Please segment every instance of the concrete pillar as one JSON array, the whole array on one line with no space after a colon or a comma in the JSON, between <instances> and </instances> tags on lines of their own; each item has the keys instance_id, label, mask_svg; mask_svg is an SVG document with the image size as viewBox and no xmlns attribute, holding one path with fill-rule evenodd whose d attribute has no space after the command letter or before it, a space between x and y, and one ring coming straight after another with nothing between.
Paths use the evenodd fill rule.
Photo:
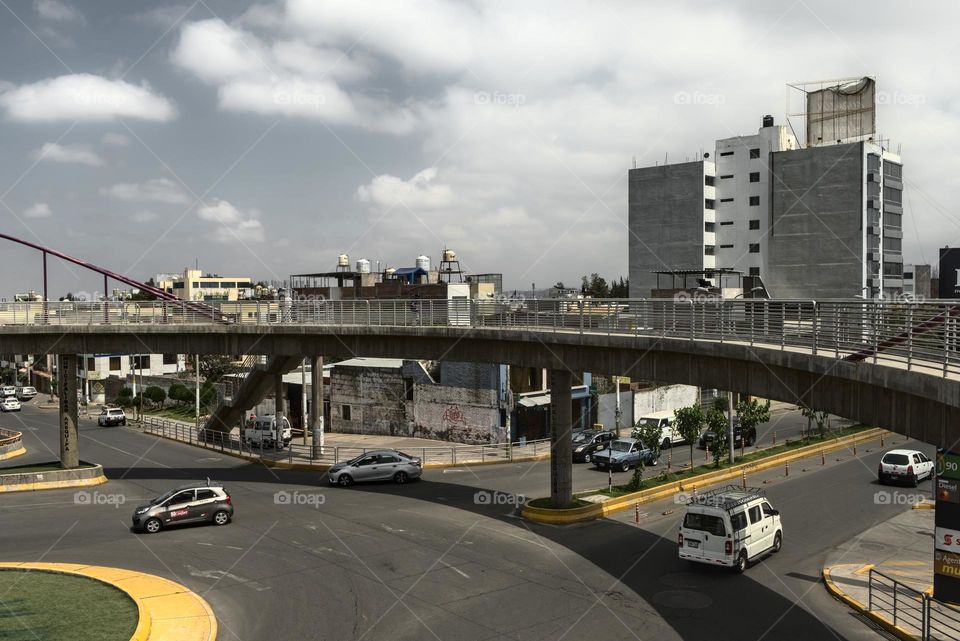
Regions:
<instances>
[{"instance_id":1,"label":"concrete pillar","mask_svg":"<svg viewBox=\"0 0 960 641\"><path fill-rule=\"evenodd\" d=\"M275 413L279 429L281 424L280 421L281 417L286 415L287 411L285 399L283 392L283 374L278 372L275 376L274 388L275 398Z\"/></svg>"},{"instance_id":2,"label":"concrete pillar","mask_svg":"<svg viewBox=\"0 0 960 641\"><path fill-rule=\"evenodd\" d=\"M311 431L314 459L323 453L323 433L324 427L323 420L323 401L324 397L323 384L323 357L310 356L311 380L311 393L309 423L309 427Z\"/></svg>"},{"instance_id":3,"label":"concrete pillar","mask_svg":"<svg viewBox=\"0 0 960 641\"><path fill-rule=\"evenodd\" d=\"M568 507L572 501L572 400L571 396L572 374L569 370L551 369L550 373L551 413L551 500L555 507Z\"/></svg>"},{"instance_id":4,"label":"concrete pillar","mask_svg":"<svg viewBox=\"0 0 960 641\"><path fill-rule=\"evenodd\" d=\"M61 466L66 469L79 467L78 416L77 359L76 355L58 355L58 392L60 404L59 419L59 431Z\"/></svg>"}]
</instances>

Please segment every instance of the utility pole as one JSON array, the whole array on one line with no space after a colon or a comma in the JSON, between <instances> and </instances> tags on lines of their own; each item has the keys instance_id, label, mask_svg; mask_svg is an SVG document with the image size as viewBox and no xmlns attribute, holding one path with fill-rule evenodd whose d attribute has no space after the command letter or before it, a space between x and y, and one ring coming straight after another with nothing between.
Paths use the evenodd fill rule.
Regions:
<instances>
[{"instance_id":1,"label":"utility pole","mask_svg":"<svg viewBox=\"0 0 960 641\"><path fill-rule=\"evenodd\" d=\"M200 406L200 379L199 356L200 355L196 354L194 363L195 369L195 415L196 429L199 430Z\"/></svg>"},{"instance_id":2,"label":"utility pole","mask_svg":"<svg viewBox=\"0 0 960 641\"><path fill-rule=\"evenodd\" d=\"M729 461L732 465L735 462L734 433L735 435L733 417L733 395L731 391L728 391L728 434L729 456Z\"/></svg>"},{"instance_id":3,"label":"utility pole","mask_svg":"<svg viewBox=\"0 0 960 641\"><path fill-rule=\"evenodd\" d=\"M303 433L303 445L307 445L308 435L308 425L306 379L306 373L305 369L306 359L304 358L301 362L300 368L301 370L301 425Z\"/></svg>"},{"instance_id":4,"label":"utility pole","mask_svg":"<svg viewBox=\"0 0 960 641\"><path fill-rule=\"evenodd\" d=\"M616 394L615 424L615 434L618 439L620 436L621 404L620 395L620 376L614 376L613 378L615 386Z\"/></svg>"}]
</instances>

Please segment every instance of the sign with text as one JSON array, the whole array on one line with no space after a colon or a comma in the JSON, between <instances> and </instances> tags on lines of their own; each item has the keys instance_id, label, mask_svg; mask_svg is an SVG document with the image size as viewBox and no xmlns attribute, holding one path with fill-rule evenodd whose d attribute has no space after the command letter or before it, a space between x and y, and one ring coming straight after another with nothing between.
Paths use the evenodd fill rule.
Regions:
<instances>
[{"instance_id":1,"label":"sign with text","mask_svg":"<svg viewBox=\"0 0 960 641\"><path fill-rule=\"evenodd\" d=\"M941 248L939 259L939 297L942 299L955 298L960 298L960 248Z\"/></svg>"},{"instance_id":2,"label":"sign with text","mask_svg":"<svg viewBox=\"0 0 960 641\"><path fill-rule=\"evenodd\" d=\"M953 577L960 579L960 554L939 550L935 550L934 559L934 572L941 575Z\"/></svg>"},{"instance_id":3,"label":"sign with text","mask_svg":"<svg viewBox=\"0 0 960 641\"><path fill-rule=\"evenodd\" d=\"M936 499L938 502L942 501L947 503L956 504L960 503L960 480L945 478L938 478L936 488Z\"/></svg>"},{"instance_id":4,"label":"sign with text","mask_svg":"<svg viewBox=\"0 0 960 641\"><path fill-rule=\"evenodd\" d=\"M936 475L940 478L960 479L960 455L949 452L938 452L936 456Z\"/></svg>"},{"instance_id":5,"label":"sign with text","mask_svg":"<svg viewBox=\"0 0 960 641\"><path fill-rule=\"evenodd\" d=\"M960 553L960 531L944 527L935 527L935 549L938 550Z\"/></svg>"}]
</instances>

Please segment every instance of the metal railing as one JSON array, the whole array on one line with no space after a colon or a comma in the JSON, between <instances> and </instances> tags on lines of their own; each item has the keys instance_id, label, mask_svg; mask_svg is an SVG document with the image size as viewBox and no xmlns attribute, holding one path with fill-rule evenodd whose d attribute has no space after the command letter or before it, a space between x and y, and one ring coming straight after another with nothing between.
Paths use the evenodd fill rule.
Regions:
<instances>
[{"instance_id":1,"label":"metal railing","mask_svg":"<svg viewBox=\"0 0 960 641\"><path fill-rule=\"evenodd\" d=\"M546 299L522 301L480 300L350 300L244 301L211 303L217 313L212 315L173 302L28 302L0 303L0 325L214 325L298 325L328 327L411 327L484 328L593 335L663 338L740 344L783 350L802 350L817 355L889 365L944 376L960 373L960 305L949 301L897 302L866 300L800 300L675 298L671 299Z\"/></svg>"},{"instance_id":2,"label":"metal railing","mask_svg":"<svg viewBox=\"0 0 960 641\"><path fill-rule=\"evenodd\" d=\"M5 429L0 428L0 447L3 447L15 444L21 442L22 438L22 433L18 431Z\"/></svg>"},{"instance_id":3,"label":"metal railing","mask_svg":"<svg viewBox=\"0 0 960 641\"><path fill-rule=\"evenodd\" d=\"M921 641L954 641L960 637L960 611L938 601L925 592L916 589L903 582L871 567L869 573L868 596L868 611L881 616L894 625L919 634L915 636Z\"/></svg>"},{"instance_id":4,"label":"metal railing","mask_svg":"<svg viewBox=\"0 0 960 641\"><path fill-rule=\"evenodd\" d=\"M230 433L202 429L198 431L194 426L176 421L146 415L142 422L143 432L227 453L256 457L271 461L284 461L290 463L306 463L320 465L332 465L350 460L367 452L386 448L382 447L337 446L325 446L321 452L315 452L313 446L292 443L288 446L278 449L263 446L262 442L255 444L244 442L236 428ZM423 464L441 464L452 465L481 462L509 462L548 453L550 449L549 438L531 441L485 445L456 445L402 448L408 454L420 457Z\"/></svg>"}]
</instances>

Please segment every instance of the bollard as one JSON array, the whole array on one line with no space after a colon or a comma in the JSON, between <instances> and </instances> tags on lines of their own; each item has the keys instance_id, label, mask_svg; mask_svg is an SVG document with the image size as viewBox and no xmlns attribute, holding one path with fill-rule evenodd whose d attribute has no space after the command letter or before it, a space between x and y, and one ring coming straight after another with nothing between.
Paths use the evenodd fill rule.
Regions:
<instances>
[{"instance_id":1,"label":"bollard","mask_svg":"<svg viewBox=\"0 0 960 641\"><path fill-rule=\"evenodd\" d=\"M639 526L640 518L640 511L639 502L635 504L635 522L637 526Z\"/></svg>"},{"instance_id":2,"label":"bollard","mask_svg":"<svg viewBox=\"0 0 960 641\"><path fill-rule=\"evenodd\" d=\"M789 476L789 462L786 462L785 465L785 476Z\"/></svg>"},{"instance_id":3,"label":"bollard","mask_svg":"<svg viewBox=\"0 0 960 641\"><path fill-rule=\"evenodd\" d=\"M853 444L853 455L856 456L857 456L857 446L855 441Z\"/></svg>"},{"instance_id":4,"label":"bollard","mask_svg":"<svg viewBox=\"0 0 960 641\"><path fill-rule=\"evenodd\" d=\"M667 469L669 470L671 469L672 461L672 452L668 452Z\"/></svg>"},{"instance_id":5,"label":"bollard","mask_svg":"<svg viewBox=\"0 0 960 641\"><path fill-rule=\"evenodd\" d=\"M825 454L823 450L821 450L821 465L825 465Z\"/></svg>"},{"instance_id":6,"label":"bollard","mask_svg":"<svg viewBox=\"0 0 960 641\"><path fill-rule=\"evenodd\" d=\"M745 490L747 487L747 482L746 473L745 469L743 470L742 471L742 485Z\"/></svg>"},{"instance_id":7,"label":"bollard","mask_svg":"<svg viewBox=\"0 0 960 641\"><path fill-rule=\"evenodd\" d=\"M776 432L774 429L773 434L773 445L775 448L776 444Z\"/></svg>"},{"instance_id":8,"label":"bollard","mask_svg":"<svg viewBox=\"0 0 960 641\"><path fill-rule=\"evenodd\" d=\"M705 446L705 456L704 461L707 462L709 461L709 446Z\"/></svg>"},{"instance_id":9,"label":"bollard","mask_svg":"<svg viewBox=\"0 0 960 641\"><path fill-rule=\"evenodd\" d=\"M880 440L880 445L881 449L884 448L884 438L882 434L881 433Z\"/></svg>"}]
</instances>

